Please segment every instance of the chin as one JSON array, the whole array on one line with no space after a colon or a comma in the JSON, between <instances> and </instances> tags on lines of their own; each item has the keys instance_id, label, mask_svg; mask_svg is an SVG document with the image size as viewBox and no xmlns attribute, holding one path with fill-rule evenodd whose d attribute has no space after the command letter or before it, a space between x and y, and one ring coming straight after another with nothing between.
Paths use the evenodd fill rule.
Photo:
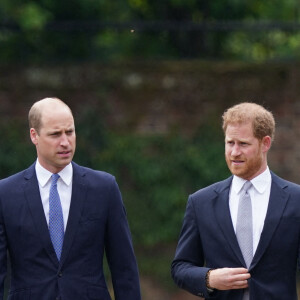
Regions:
<instances>
[{"instance_id":1,"label":"chin","mask_svg":"<svg viewBox=\"0 0 300 300\"><path fill-rule=\"evenodd\" d=\"M232 170L230 170L232 174L245 179L246 176L244 175L246 175L245 172L244 172L240 170L230 169Z\"/></svg>"}]
</instances>

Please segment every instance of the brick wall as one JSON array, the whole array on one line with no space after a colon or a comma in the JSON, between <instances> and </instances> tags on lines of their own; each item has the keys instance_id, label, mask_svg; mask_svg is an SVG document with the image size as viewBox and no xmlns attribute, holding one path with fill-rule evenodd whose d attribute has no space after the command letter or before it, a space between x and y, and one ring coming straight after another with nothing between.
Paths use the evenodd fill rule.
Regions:
<instances>
[{"instance_id":1,"label":"brick wall","mask_svg":"<svg viewBox=\"0 0 300 300\"><path fill-rule=\"evenodd\" d=\"M29 108L34 101L47 96L57 96L69 103L77 119L84 110L91 109L96 110L110 129L118 131L134 131L146 134L165 134L174 129L180 134L192 134L195 129L206 123L221 125L221 115L225 108L241 101L251 101L263 104L274 112L277 124L277 129L275 141L269 155L269 165L277 174L300 184L299 170L300 166L300 69L298 63L282 63L252 64L228 62L205 62L197 61L157 62L136 62L113 64L89 64L42 66L0 66L0 116L2 120L13 117L25 119Z\"/></svg>"}]
</instances>

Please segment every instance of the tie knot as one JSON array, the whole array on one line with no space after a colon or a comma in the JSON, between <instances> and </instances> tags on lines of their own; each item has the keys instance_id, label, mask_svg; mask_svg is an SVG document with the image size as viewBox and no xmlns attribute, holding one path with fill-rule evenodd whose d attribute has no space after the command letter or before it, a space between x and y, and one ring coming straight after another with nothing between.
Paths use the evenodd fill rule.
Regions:
<instances>
[{"instance_id":1,"label":"tie knot","mask_svg":"<svg viewBox=\"0 0 300 300\"><path fill-rule=\"evenodd\" d=\"M244 190L246 194L247 192L252 185L253 184L249 181L246 181L243 186L243 190Z\"/></svg>"},{"instance_id":2,"label":"tie knot","mask_svg":"<svg viewBox=\"0 0 300 300\"><path fill-rule=\"evenodd\" d=\"M52 174L51 179L52 177L52 183L50 184L54 185L58 183L57 182L60 176L58 175L60 174L55 173L57 174Z\"/></svg>"}]
</instances>

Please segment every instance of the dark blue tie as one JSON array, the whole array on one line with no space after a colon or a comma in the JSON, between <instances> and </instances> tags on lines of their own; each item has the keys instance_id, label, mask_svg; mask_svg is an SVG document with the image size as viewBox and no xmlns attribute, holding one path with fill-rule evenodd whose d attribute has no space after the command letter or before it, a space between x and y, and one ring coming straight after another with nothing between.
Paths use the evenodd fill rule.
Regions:
<instances>
[{"instance_id":1,"label":"dark blue tie","mask_svg":"<svg viewBox=\"0 0 300 300\"><path fill-rule=\"evenodd\" d=\"M52 179L49 196L49 230L52 243L57 256L58 260L60 260L64 236L64 225L62 209L60 199L57 188L57 181L59 178L59 174L53 174Z\"/></svg>"}]
</instances>

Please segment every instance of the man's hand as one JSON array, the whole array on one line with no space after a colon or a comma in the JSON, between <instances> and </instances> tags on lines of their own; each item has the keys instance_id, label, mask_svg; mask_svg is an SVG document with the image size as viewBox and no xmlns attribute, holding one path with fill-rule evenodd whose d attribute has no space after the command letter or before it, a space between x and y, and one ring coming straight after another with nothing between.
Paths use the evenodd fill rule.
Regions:
<instances>
[{"instance_id":1,"label":"man's hand","mask_svg":"<svg viewBox=\"0 0 300 300\"><path fill-rule=\"evenodd\" d=\"M219 269L211 270L209 278L209 286L212 288L220 290L241 289L246 288L248 287L248 283L247 281L251 276L247 269L243 268L221 268Z\"/></svg>"}]
</instances>

